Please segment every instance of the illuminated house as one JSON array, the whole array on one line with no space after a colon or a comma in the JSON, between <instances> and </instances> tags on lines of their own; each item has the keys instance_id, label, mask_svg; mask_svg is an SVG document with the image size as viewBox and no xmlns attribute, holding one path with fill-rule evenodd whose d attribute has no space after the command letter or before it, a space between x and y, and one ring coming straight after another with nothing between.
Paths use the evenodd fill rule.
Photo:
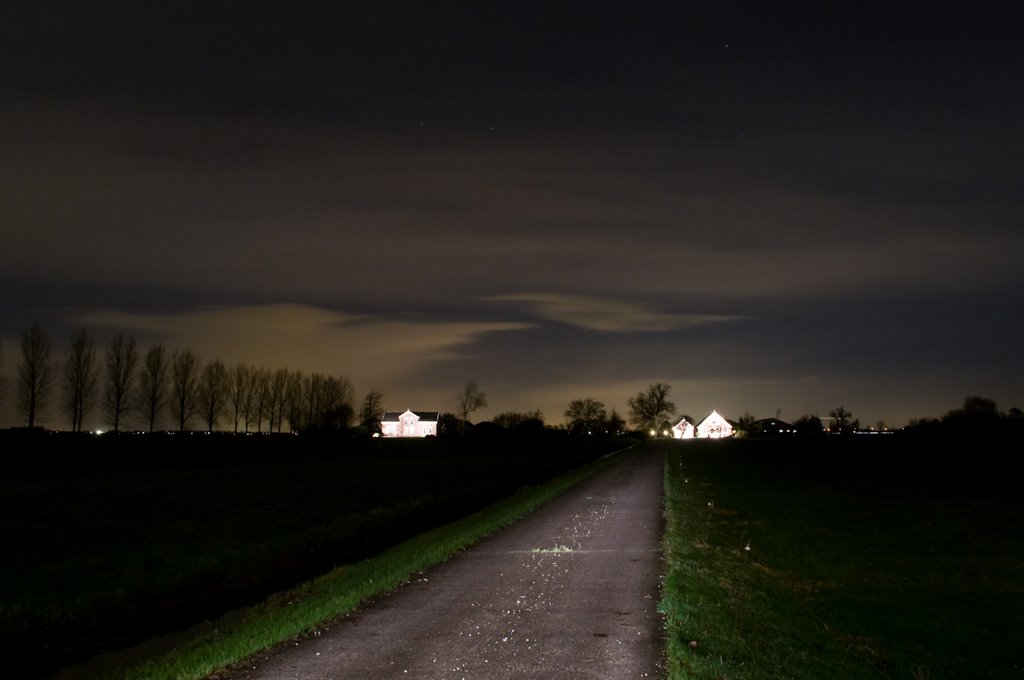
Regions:
<instances>
[{"instance_id":1,"label":"illuminated house","mask_svg":"<svg viewBox=\"0 0 1024 680\"><path fill-rule=\"evenodd\" d=\"M696 427L696 438L725 438L733 436L734 429L731 423L726 419L713 410L710 414L701 421Z\"/></svg>"},{"instance_id":2,"label":"illuminated house","mask_svg":"<svg viewBox=\"0 0 1024 680\"><path fill-rule=\"evenodd\" d=\"M695 435L695 429L692 423L684 417L672 429L673 437L677 439L692 439Z\"/></svg>"},{"instance_id":3,"label":"illuminated house","mask_svg":"<svg viewBox=\"0 0 1024 680\"><path fill-rule=\"evenodd\" d=\"M406 412L390 411L385 412L380 423L382 437L419 437L436 436L439 417L439 412L433 411L416 411L406 410Z\"/></svg>"}]
</instances>

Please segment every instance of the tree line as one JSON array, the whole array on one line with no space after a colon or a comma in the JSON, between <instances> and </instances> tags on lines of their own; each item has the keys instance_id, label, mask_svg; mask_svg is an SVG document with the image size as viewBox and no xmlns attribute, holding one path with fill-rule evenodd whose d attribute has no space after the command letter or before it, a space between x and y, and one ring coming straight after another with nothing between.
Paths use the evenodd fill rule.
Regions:
<instances>
[{"instance_id":1,"label":"tree line","mask_svg":"<svg viewBox=\"0 0 1024 680\"><path fill-rule=\"evenodd\" d=\"M22 332L16 379L17 410L28 428L35 428L50 406L55 388L60 388L58 406L74 432L84 431L87 417L98 407L111 430L140 429L153 432L166 427L184 432L200 422L205 431L225 430L243 433L333 431L347 430L356 422L372 430L383 415L383 393L371 388L356 409L354 387L347 377L280 369L273 370L241 363L229 366L219 358L204 360L194 349L172 349L158 342L143 352L133 337L117 333L100 349L86 329L77 330L71 335L63 363L53 362L51 337L36 321ZM589 397L572 401L565 412L569 434L622 434L628 423L613 410L609 413L601 401ZM668 397L670 386L658 382L628 400L631 423L642 430L658 426L676 409ZM440 432L465 434L470 414L487 406L486 393L472 380L455 397L455 412L441 415ZM496 415L490 423L501 428L525 432L545 429L541 411L524 413L508 412Z\"/></svg>"},{"instance_id":2,"label":"tree line","mask_svg":"<svg viewBox=\"0 0 1024 680\"><path fill-rule=\"evenodd\" d=\"M185 432L198 422L205 431L225 430L244 433L344 431L358 424L373 432L384 413L384 395L375 388L366 393L356 409L354 386L346 376L266 368L240 363L229 366L220 359L205 360L192 349L171 349L158 342L143 352L132 337L117 333L100 350L85 329L73 332L63 363L55 364L51 357L51 339L38 323L32 323L21 335L21 356L16 375L17 409L29 429L34 428L49 406L55 386L61 388L58 405L76 433L83 430L87 416L98 407L113 431L122 431L128 423L152 432L166 427ZM652 384L627 399L627 419L590 396L572 400L564 411L566 433L577 435L619 435L631 428L634 433L666 436L678 421L676 405L669 399L671 386L661 382ZM912 420L905 430L933 431L942 425L963 429L1003 421L1024 422L1024 414L1016 407L1002 414L993 400L978 396L967 397L962 408L950 410L942 418ZM466 434L470 414L487 406L486 393L474 382L469 382L455 397L455 413L442 413L438 434ZM843 405L829 411L827 427L815 413L802 416L792 423L794 434L849 434L862 430L860 423ZM520 433L535 433L548 429L541 411L498 413L487 425ZM733 423L738 435L758 435L762 421L746 412ZM7 390L0 375L0 401ZM885 430L884 423L878 422L876 430Z\"/></svg>"},{"instance_id":3,"label":"tree line","mask_svg":"<svg viewBox=\"0 0 1024 680\"><path fill-rule=\"evenodd\" d=\"M159 342L143 351L132 337L117 333L101 349L84 329L73 332L63 363L55 363L51 357L52 339L37 322L30 325L21 335L21 356L16 375L16 407L28 428L35 428L51 404L51 397L58 396L57 405L75 432L81 432L88 416L98 407L113 432L128 429L159 430L170 424L170 428L185 432L199 422L207 432L222 428L244 433L300 432L341 430L350 428L356 416L354 386L346 376L259 367L241 363L230 366L218 358L205 360L193 349L172 349ZM363 401L364 417L374 418L381 411L382 395L373 389Z\"/></svg>"}]
</instances>

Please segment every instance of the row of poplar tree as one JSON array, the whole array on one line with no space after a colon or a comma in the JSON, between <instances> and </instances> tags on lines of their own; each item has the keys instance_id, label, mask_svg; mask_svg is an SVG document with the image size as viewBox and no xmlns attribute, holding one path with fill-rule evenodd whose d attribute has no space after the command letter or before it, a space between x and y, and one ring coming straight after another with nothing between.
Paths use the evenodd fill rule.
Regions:
<instances>
[{"instance_id":1,"label":"row of poplar tree","mask_svg":"<svg viewBox=\"0 0 1024 680\"><path fill-rule=\"evenodd\" d=\"M102 421L115 431L129 429L162 430L169 418L173 429L186 432L199 422L206 431L221 429L237 432L327 431L351 428L356 416L353 385L347 377L280 369L272 370L240 363L228 367L221 359L204 360L193 349L171 349L158 342L143 353L133 338L119 333L111 338L105 348L97 349L94 339L83 329L72 334L63 363L55 363L51 358L51 337L35 322L21 335L21 356L17 367L16 384L17 410L29 428L36 427L47 411L56 386L60 388L59 408L75 432L81 432L85 421L98 406L102 413ZM382 412L382 394L372 389L361 402L360 421L371 421Z\"/></svg>"}]
</instances>

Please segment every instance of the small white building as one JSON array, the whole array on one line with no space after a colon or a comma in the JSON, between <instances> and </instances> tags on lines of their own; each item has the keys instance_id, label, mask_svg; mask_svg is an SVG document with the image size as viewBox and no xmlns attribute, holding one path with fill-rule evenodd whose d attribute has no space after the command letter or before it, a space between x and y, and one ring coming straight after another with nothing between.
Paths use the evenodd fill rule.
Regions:
<instances>
[{"instance_id":1,"label":"small white building","mask_svg":"<svg viewBox=\"0 0 1024 680\"><path fill-rule=\"evenodd\" d=\"M734 432L734 428L729 421L713 410L710 414L703 419L696 427L696 438L725 438L733 436Z\"/></svg>"},{"instance_id":2,"label":"small white building","mask_svg":"<svg viewBox=\"0 0 1024 680\"><path fill-rule=\"evenodd\" d=\"M408 409L404 412L392 411L386 411L380 422L382 437L425 437L437 435L439 412L435 411L412 411Z\"/></svg>"},{"instance_id":3,"label":"small white building","mask_svg":"<svg viewBox=\"0 0 1024 680\"><path fill-rule=\"evenodd\" d=\"M677 439L692 439L695 435L695 429L692 423L684 417L672 429L673 437Z\"/></svg>"}]
</instances>

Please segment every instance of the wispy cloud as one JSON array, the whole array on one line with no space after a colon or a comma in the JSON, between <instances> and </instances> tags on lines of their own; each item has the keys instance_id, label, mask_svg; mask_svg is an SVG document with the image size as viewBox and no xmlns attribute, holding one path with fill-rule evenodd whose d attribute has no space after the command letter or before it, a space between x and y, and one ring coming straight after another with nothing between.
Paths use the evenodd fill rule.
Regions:
<instances>
[{"instance_id":1,"label":"wispy cloud","mask_svg":"<svg viewBox=\"0 0 1024 680\"><path fill-rule=\"evenodd\" d=\"M453 322L424 319L398 320L350 314L297 304L277 304L210 308L172 314L147 314L102 310L79 314L75 321L93 328L100 327L135 335L158 338L171 348L191 348L205 358L219 358L230 364L238 362L265 367L347 375L359 388L386 385L400 386L415 381L413 377L435 363L451 361L472 352L472 346L488 333L529 329L533 325L519 322Z\"/></svg>"},{"instance_id":2,"label":"wispy cloud","mask_svg":"<svg viewBox=\"0 0 1024 680\"><path fill-rule=\"evenodd\" d=\"M734 315L674 314L657 311L645 305L607 298L546 293L494 295L485 299L525 304L535 315L545 319L585 329L606 332L648 332L669 331L687 327L733 321L742 318Z\"/></svg>"}]
</instances>

